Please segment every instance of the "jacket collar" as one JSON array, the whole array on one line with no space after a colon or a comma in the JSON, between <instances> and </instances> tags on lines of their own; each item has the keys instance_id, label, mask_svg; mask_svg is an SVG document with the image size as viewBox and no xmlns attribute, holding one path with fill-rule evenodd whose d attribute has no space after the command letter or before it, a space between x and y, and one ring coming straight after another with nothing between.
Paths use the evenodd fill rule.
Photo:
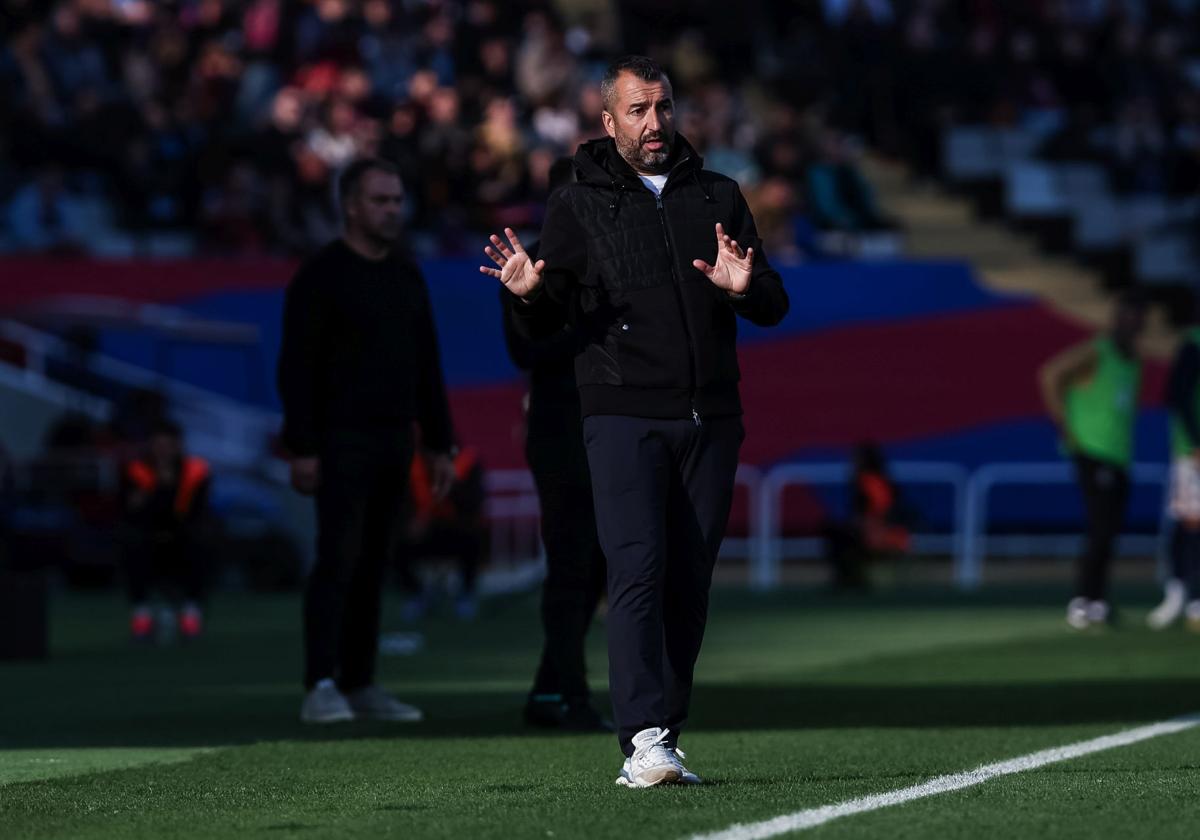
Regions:
<instances>
[{"instance_id":1,"label":"jacket collar","mask_svg":"<svg viewBox=\"0 0 1200 840\"><path fill-rule=\"evenodd\" d=\"M620 155L612 138L606 137L581 144L575 156L574 161L580 181L606 187L614 187L620 184L627 187L642 187L641 182L636 172ZM668 177L675 178L701 169L703 160L682 134L676 133Z\"/></svg>"}]
</instances>

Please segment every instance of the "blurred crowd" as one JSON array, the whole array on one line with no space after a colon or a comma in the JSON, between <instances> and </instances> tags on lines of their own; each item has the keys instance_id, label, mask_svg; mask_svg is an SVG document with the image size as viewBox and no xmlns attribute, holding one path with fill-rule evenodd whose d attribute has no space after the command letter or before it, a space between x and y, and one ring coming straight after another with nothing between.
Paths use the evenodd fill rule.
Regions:
<instances>
[{"instance_id":1,"label":"blurred crowd","mask_svg":"<svg viewBox=\"0 0 1200 840\"><path fill-rule=\"evenodd\" d=\"M4 41L0 56L0 200L5 203L2 240L15 249L73 250L103 225L132 232L189 231L207 253L308 252L337 229L331 175L355 156L378 154L397 162L404 174L416 247L427 252L475 250L478 230L538 225L552 161L601 132L598 80L607 61L620 52L646 52L669 66L678 98L679 128L715 168L743 182L770 247L782 260L804 253L813 230L871 231L889 227L855 161L861 142L910 160L925 174L937 173L941 131L954 121L1040 125L1060 153L1108 159L1128 190L1195 190L1200 158L1200 0L744 0L735 7L711 0L159 0L0 0Z\"/></svg>"},{"instance_id":2,"label":"blurred crowd","mask_svg":"<svg viewBox=\"0 0 1200 840\"><path fill-rule=\"evenodd\" d=\"M1200 0L976 0L961 2L871 0L841 4L861 10L844 23L855 46L840 57L864 65L858 75L836 60L826 65L833 73L829 81L842 89L838 99L850 107L836 118L849 129L863 133L875 146L904 155L930 175L937 171L941 130L950 124L986 124L1022 128L1046 139L1041 152L1050 158L1093 161L1108 165L1115 189L1124 193L1194 194L1200 191ZM857 96L844 88L866 83Z\"/></svg>"},{"instance_id":3,"label":"blurred crowd","mask_svg":"<svg viewBox=\"0 0 1200 840\"><path fill-rule=\"evenodd\" d=\"M337 225L331 175L355 156L379 154L399 164L407 185L410 225L428 250L454 251L477 245L473 231L538 225L551 163L584 140L603 134L598 81L606 63L619 51L646 51L668 61L680 100L681 129L715 167L751 186L786 251L795 238L790 223L802 200L804 169L817 159L846 158L854 149L802 107L779 96L754 70L775 29L772 4L752 3L733 22L718 3L639 3L602 0L527 2L419 0L66 0L50 4L4 0L6 32L0 58L0 121L5 127L0 162L0 197L8 199L8 240L17 248L67 250L79 246L99 214L127 231L197 231L206 250L219 252L306 251L332 236ZM869 196L861 208L829 220L831 225L874 225ZM82 204L80 197L102 198L102 213Z\"/></svg>"}]
</instances>

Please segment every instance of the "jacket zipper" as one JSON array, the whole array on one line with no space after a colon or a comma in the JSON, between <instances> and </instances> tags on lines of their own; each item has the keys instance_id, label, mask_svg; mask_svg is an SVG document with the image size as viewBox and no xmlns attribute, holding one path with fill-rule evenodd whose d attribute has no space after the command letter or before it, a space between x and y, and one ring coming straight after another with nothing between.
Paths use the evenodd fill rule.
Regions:
<instances>
[{"instance_id":1,"label":"jacket zipper","mask_svg":"<svg viewBox=\"0 0 1200 840\"><path fill-rule=\"evenodd\" d=\"M696 353L693 336L688 321L682 293L682 284L677 272L676 257L669 231L661 192L655 195L655 201L671 266L672 281L681 320L688 344L689 356L689 399L693 421L696 427L700 427L702 422L695 405L696 377L695 363Z\"/></svg>"}]
</instances>

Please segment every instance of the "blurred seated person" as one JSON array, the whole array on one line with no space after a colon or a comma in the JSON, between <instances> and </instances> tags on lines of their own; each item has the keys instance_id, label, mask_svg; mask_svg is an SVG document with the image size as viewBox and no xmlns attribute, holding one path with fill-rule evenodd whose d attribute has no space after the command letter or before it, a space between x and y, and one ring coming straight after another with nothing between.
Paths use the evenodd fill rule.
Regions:
<instances>
[{"instance_id":1,"label":"blurred seated person","mask_svg":"<svg viewBox=\"0 0 1200 840\"><path fill-rule=\"evenodd\" d=\"M877 206L873 189L854 162L849 142L845 136L833 130L827 130L822 136L818 158L808 166L805 172L807 187L807 209L814 223L821 229L853 233L877 232L895 229L895 224L885 216Z\"/></svg>"},{"instance_id":2,"label":"blurred seated person","mask_svg":"<svg viewBox=\"0 0 1200 840\"><path fill-rule=\"evenodd\" d=\"M203 459L185 454L180 428L167 419L155 425L144 447L144 454L125 465L122 477L122 502L125 516L126 568L128 590L132 608L130 631L136 641L150 641L156 629L150 598L153 590L180 606L177 616L177 630L185 640L199 636L203 629L203 605L206 597L207 567L203 536L204 521L207 514L212 470Z\"/></svg>"},{"instance_id":3,"label":"blurred seated person","mask_svg":"<svg viewBox=\"0 0 1200 840\"><path fill-rule=\"evenodd\" d=\"M412 461L409 496L410 506L408 523L398 554L398 567L401 589L405 596L403 614L406 621L416 621L423 617L430 602L417 573L418 563L429 558L454 558L457 562L460 583L454 610L460 619L471 620L477 613L475 582L487 543L484 516L485 489L483 468L477 452L465 446L454 457L455 481L447 497L440 502L436 501L432 486L432 473L425 451L420 449Z\"/></svg>"},{"instance_id":4,"label":"blurred seated person","mask_svg":"<svg viewBox=\"0 0 1200 840\"><path fill-rule=\"evenodd\" d=\"M121 445L143 446L153 432L167 417L167 401L165 395L156 390L145 388L135 388L128 391L119 398L110 425L112 434Z\"/></svg>"},{"instance_id":5,"label":"blurred seated person","mask_svg":"<svg viewBox=\"0 0 1200 840\"><path fill-rule=\"evenodd\" d=\"M35 179L16 192L9 204L8 213L9 245L15 251L28 253L75 254L81 251L86 234L83 208L67 189L63 170L57 166L47 166L38 173Z\"/></svg>"},{"instance_id":6,"label":"blurred seated person","mask_svg":"<svg viewBox=\"0 0 1200 840\"><path fill-rule=\"evenodd\" d=\"M867 587L866 567L869 561L876 558L901 555L908 552L911 542L906 515L897 489L888 474L885 459L878 445L867 442L855 448L852 482L851 517L849 521L828 523L824 529L828 556L833 572L833 584L836 589L863 589Z\"/></svg>"}]
</instances>

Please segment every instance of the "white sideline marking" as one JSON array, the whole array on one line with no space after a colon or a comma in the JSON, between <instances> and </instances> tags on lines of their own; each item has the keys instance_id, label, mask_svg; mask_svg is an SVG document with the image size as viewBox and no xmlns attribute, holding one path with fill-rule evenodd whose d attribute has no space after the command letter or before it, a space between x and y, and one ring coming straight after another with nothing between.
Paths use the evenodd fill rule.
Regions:
<instances>
[{"instance_id":1,"label":"white sideline marking","mask_svg":"<svg viewBox=\"0 0 1200 840\"><path fill-rule=\"evenodd\" d=\"M998 777L1017 773L1162 736L1181 732L1200 725L1200 712L1100 737L1045 750L960 773L941 776L911 787L796 812L757 823L736 824L718 832L693 835L689 840L758 840L818 826L839 818L872 811L974 786Z\"/></svg>"}]
</instances>

